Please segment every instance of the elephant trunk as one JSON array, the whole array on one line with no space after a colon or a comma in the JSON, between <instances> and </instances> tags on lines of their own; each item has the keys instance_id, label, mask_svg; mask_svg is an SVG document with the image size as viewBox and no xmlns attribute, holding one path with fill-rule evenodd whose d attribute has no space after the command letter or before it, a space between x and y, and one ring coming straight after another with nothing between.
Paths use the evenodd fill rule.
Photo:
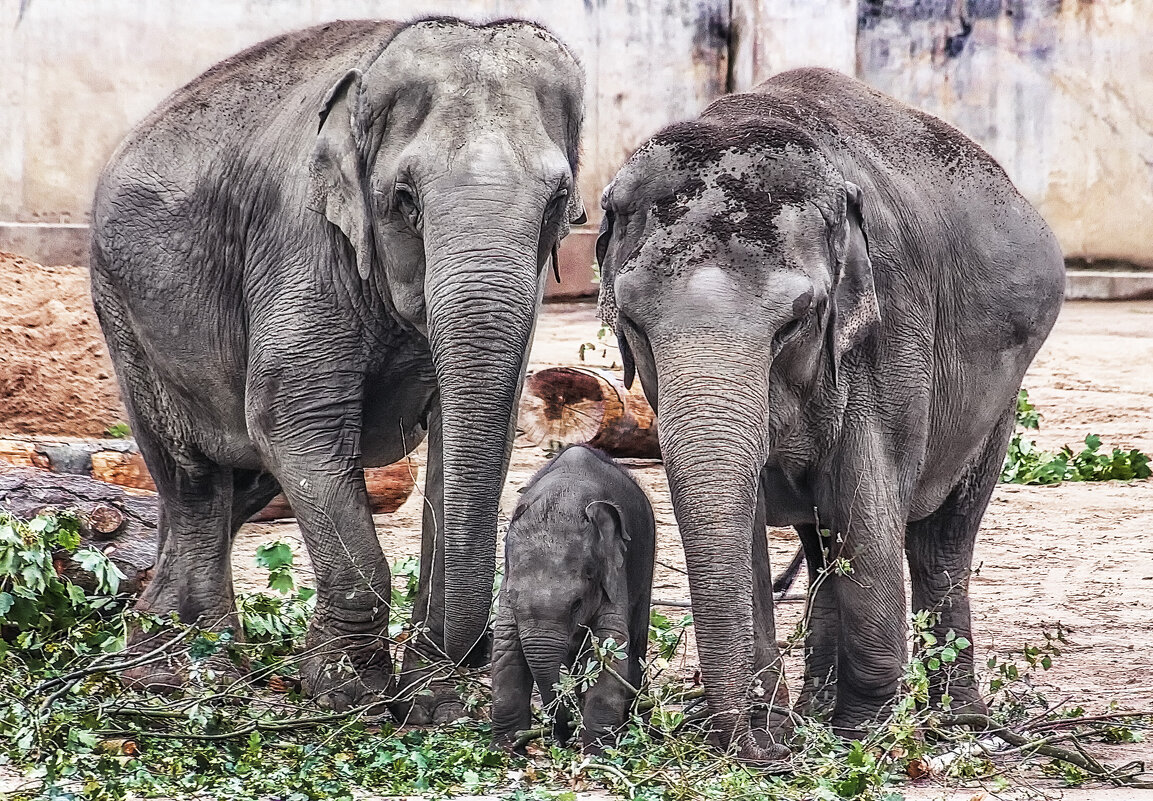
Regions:
<instances>
[{"instance_id":1,"label":"elephant trunk","mask_svg":"<svg viewBox=\"0 0 1153 801\"><path fill-rule=\"evenodd\" d=\"M425 233L426 273L425 297L429 339L439 388L443 441L443 517L445 589L444 632L446 655L462 663L484 638L491 606L499 500L510 457L518 402L540 294L538 252L539 218L547 199L523 198L518 202L504 202L486 197L428 203ZM511 190L496 193L508 199Z\"/></svg>"},{"instance_id":2,"label":"elephant trunk","mask_svg":"<svg viewBox=\"0 0 1153 801\"><path fill-rule=\"evenodd\" d=\"M560 672L568 654L568 635L562 631L523 632L521 641L526 660L542 701L542 705L553 714L557 713L556 705L557 693L555 687L560 680Z\"/></svg>"},{"instance_id":3,"label":"elephant trunk","mask_svg":"<svg viewBox=\"0 0 1153 801\"><path fill-rule=\"evenodd\" d=\"M702 673L710 712L725 747L734 744L745 753L755 748L749 739L750 692L754 669L752 537L759 475L766 453L765 419L768 406L768 366L761 360L741 357L740 342L711 343L686 337L694 345L672 342L665 350L654 340L658 373L660 428L659 436L675 512L684 545Z\"/></svg>"}]
</instances>

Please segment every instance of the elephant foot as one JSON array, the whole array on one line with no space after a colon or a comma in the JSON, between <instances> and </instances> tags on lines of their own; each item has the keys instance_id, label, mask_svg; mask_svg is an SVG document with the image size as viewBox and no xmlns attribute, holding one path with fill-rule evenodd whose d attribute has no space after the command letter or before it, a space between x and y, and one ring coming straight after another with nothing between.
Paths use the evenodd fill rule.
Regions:
<instances>
[{"instance_id":1,"label":"elephant foot","mask_svg":"<svg viewBox=\"0 0 1153 801\"><path fill-rule=\"evenodd\" d=\"M306 642L306 656L301 660L300 673L303 689L323 707L338 712L367 705L369 714L383 713L393 687L392 659L386 643L378 637L364 638L367 642L355 642L338 647L335 638L323 638L310 632Z\"/></svg>"},{"instance_id":2,"label":"elephant foot","mask_svg":"<svg viewBox=\"0 0 1153 801\"><path fill-rule=\"evenodd\" d=\"M930 687L930 701L932 709L943 710L942 697L948 695L950 699L948 714L959 715L965 714L988 715L988 708L974 679L968 678L959 680L954 680L942 687Z\"/></svg>"},{"instance_id":3,"label":"elephant foot","mask_svg":"<svg viewBox=\"0 0 1153 801\"><path fill-rule=\"evenodd\" d=\"M120 683L128 689L159 694L172 694L183 690L190 686L210 687L214 689L224 689L245 677L249 667L246 659L220 644L214 652L195 658L190 655L190 645L198 639L170 628L164 628L147 632L136 625L129 630L127 645L121 656L123 661L136 661L140 663L121 671L118 675ZM235 635L241 630L234 615L225 619L221 630L231 632L233 642L241 639Z\"/></svg>"},{"instance_id":4,"label":"elephant foot","mask_svg":"<svg viewBox=\"0 0 1153 801\"><path fill-rule=\"evenodd\" d=\"M742 732L722 727L709 730L708 737L710 743L720 750L730 754L743 763L755 766L767 766L777 764L791 756L791 750L765 729L755 729L747 728ZM714 716L714 725L719 720Z\"/></svg>"},{"instance_id":5,"label":"elephant foot","mask_svg":"<svg viewBox=\"0 0 1153 801\"><path fill-rule=\"evenodd\" d=\"M846 740L863 739L875 730L876 726L890 714L894 699L888 696L884 701L853 705L849 704L838 705L829 722L834 734Z\"/></svg>"},{"instance_id":6,"label":"elephant foot","mask_svg":"<svg viewBox=\"0 0 1153 801\"><path fill-rule=\"evenodd\" d=\"M946 714L953 715L975 715L988 717L989 713L988 707L981 695L975 689L969 692L962 693L956 688L951 688L950 694L952 697ZM932 705L934 709L943 710L940 700L940 695L933 700Z\"/></svg>"},{"instance_id":7,"label":"elephant foot","mask_svg":"<svg viewBox=\"0 0 1153 801\"><path fill-rule=\"evenodd\" d=\"M737 760L747 765L758 767L777 767L791 756L792 752L787 746L768 737L764 731L751 731L743 737L735 749L724 749L731 751Z\"/></svg>"},{"instance_id":8,"label":"elephant foot","mask_svg":"<svg viewBox=\"0 0 1153 801\"><path fill-rule=\"evenodd\" d=\"M457 688L458 673L454 665L446 660L423 660L415 650L406 649L399 679L399 692L390 706L393 716L399 721L412 725L423 726L450 723L468 715Z\"/></svg>"},{"instance_id":9,"label":"elephant foot","mask_svg":"<svg viewBox=\"0 0 1153 801\"><path fill-rule=\"evenodd\" d=\"M836 682L828 681L822 682L806 681L793 708L795 713L801 716L820 719L827 719L832 715L836 702Z\"/></svg>"}]
</instances>

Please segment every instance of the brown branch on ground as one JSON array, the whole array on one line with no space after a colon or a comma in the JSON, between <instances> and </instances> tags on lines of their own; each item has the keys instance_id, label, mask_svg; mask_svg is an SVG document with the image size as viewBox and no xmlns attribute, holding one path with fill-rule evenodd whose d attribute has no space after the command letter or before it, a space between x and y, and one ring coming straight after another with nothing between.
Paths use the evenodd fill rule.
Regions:
<instances>
[{"instance_id":1,"label":"brown branch on ground","mask_svg":"<svg viewBox=\"0 0 1153 801\"><path fill-rule=\"evenodd\" d=\"M1144 765L1138 762L1115 768L1100 762L1089 754L1074 740L1075 750L1055 746L1043 739L1033 739L999 724L987 715L975 714L961 714L942 717L937 725L944 728L965 727L993 735L1024 752L1040 754L1076 766L1095 778L1122 786L1145 789L1153 789L1153 781L1135 781L1134 777L1144 772ZM1124 768L1133 768L1135 772L1125 773Z\"/></svg>"}]
</instances>

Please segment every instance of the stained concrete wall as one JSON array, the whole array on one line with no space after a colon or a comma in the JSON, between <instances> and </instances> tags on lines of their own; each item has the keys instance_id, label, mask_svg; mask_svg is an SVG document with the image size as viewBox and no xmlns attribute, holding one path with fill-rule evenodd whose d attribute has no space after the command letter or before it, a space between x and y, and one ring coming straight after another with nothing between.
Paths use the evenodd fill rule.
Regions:
<instances>
[{"instance_id":1,"label":"stained concrete wall","mask_svg":"<svg viewBox=\"0 0 1153 801\"><path fill-rule=\"evenodd\" d=\"M883 3L862 0L857 45L857 74L867 82L947 120L984 145L1056 231L1068 259L1085 262L1125 262L1153 269L1153 76L1153 0L887 0Z\"/></svg>"},{"instance_id":2,"label":"stained concrete wall","mask_svg":"<svg viewBox=\"0 0 1153 801\"><path fill-rule=\"evenodd\" d=\"M405 18L434 11L481 18L518 14L550 24L581 56L588 70L587 120L581 186L594 221L599 193L632 148L664 123L693 116L728 87L742 90L783 69L814 63L839 69L947 120L986 146L1051 223L1068 255L1077 260L1153 267L1153 46L1153 0L450 0L199 0L189 3L124 0L31 0L25 19L15 26L19 0L0 0L0 248L83 232L83 227L57 228L56 223L84 223L96 173L125 131L162 97L225 55L275 33L330 19L368 16ZM27 224L20 230L3 226L7 220Z\"/></svg>"}]
</instances>

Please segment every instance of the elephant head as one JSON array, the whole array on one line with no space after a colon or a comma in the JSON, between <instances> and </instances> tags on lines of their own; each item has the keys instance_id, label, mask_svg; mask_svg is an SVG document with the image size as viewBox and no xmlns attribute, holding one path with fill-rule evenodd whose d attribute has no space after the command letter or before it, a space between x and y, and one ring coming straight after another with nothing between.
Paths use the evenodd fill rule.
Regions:
<instances>
[{"instance_id":1,"label":"elephant head","mask_svg":"<svg viewBox=\"0 0 1153 801\"><path fill-rule=\"evenodd\" d=\"M815 408L844 407L841 366L876 328L879 318L864 218L868 202L802 130L782 120L748 115L719 101L698 120L664 128L631 157L603 195L604 221L596 249L602 272L601 315L617 331L628 382L636 372L660 420L660 441L685 550L707 697L721 735L755 752L748 736L748 712L754 660L751 546L760 472L770 458L789 460L789 433Z\"/></svg>"},{"instance_id":2,"label":"elephant head","mask_svg":"<svg viewBox=\"0 0 1153 801\"><path fill-rule=\"evenodd\" d=\"M519 505L510 524L506 542L506 569L501 602L508 605L517 625L525 658L545 705L553 701L561 664L569 664L581 649L589 632L602 630L606 621L622 642L627 636L628 589L625 564L628 535L620 511L611 501L589 501L562 492L538 496Z\"/></svg>"},{"instance_id":3,"label":"elephant head","mask_svg":"<svg viewBox=\"0 0 1153 801\"><path fill-rule=\"evenodd\" d=\"M377 55L341 77L323 100L310 174L310 208L327 218L329 239L349 268L347 291L375 292L402 323L427 338L436 374L443 429L446 651L453 659L463 659L484 630L491 599L499 493L508 464L519 392L543 283L542 269L571 224L585 221L575 180L582 113L583 71L572 53L551 33L531 23L513 20L480 25L449 19L427 19L400 28Z\"/></svg>"}]
</instances>

